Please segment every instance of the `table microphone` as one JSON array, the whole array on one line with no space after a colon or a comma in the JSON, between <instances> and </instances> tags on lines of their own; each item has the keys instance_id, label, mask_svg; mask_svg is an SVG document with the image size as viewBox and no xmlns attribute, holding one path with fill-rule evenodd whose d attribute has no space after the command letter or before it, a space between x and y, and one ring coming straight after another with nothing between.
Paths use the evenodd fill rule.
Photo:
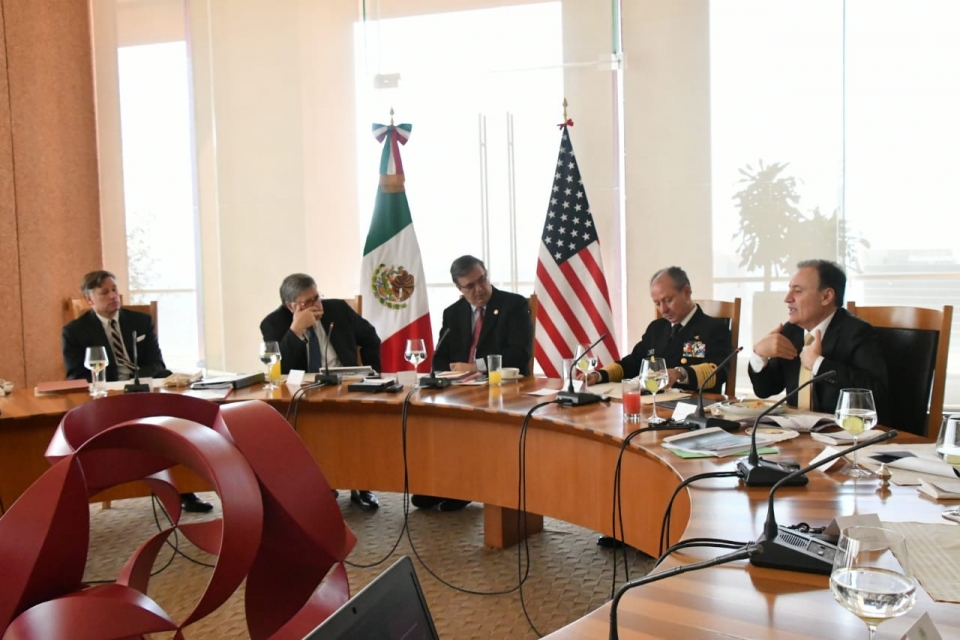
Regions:
<instances>
[{"instance_id":1,"label":"table microphone","mask_svg":"<svg viewBox=\"0 0 960 640\"><path fill-rule=\"evenodd\" d=\"M557 401L561 404L569 406L580 406L595 403L604 400L603 396L597 394L582 392L575 392L573 385L573 372L579 361L583 359L590 351L604 340L608 334L604 333L601 337L583 352L579 357L575 359L570 368L568 389L559 391L557 395Z\"/></svg>"},{"instance_id":2,"label":"table microphone","mask_svg":"<svg viewBox=\"0 0 960 640\"><path fill-rule=\"evenodd\" d=\"M811 471L841 457L865 447L894 438L899 434L896 430L890 430L877 437L867 440L817 461L813 464L789 474L774 484L769 493L768 511L763 533L757 543L757 549L750 557L751 564L763 567L829 575L832 571L834 557L838 549L834 544L810 534L802 533L793 529L778 526L774 513L774 494L781 486L793 484L792 477L804 476Z\"/></svg>"},{"instance_id":3,"label":"table microphone","mask_svg":"<svg viewBox=\"0 0 960 640\"><path fill-rule=\"evenodd\" d=\"M829 371L812 378L804 383L758 415L754 422L749 456L737 462L738 474L748 486L772 486L786 477L791 477L790 485L801 486L807 484L808 480L805 475L794 473L799 466L794 464L769 461L760 458L757 447L757 434L759 421L785 402L803 388L816 382L835 378L836 371Z\"/></svg>"},{"instance_id":4,"label":"table microphone","mask_svg":"<svg viewBox=\"0 0 960 640\"><path fill-rule=\"evenodd\" d=\"M123 393L135 393L150 392L151 390L150 385L140 382L139 375L138 355L137 336L136 330L133 333L133 357L134 375L135 375L133 383L126 384L123 389Z\"/></svg>"},{"instance_id":5,"label":"table microphone","mask_svg":"<svg viewBox=\"0 0 960 640\"><path fill-rule=\"evenodd\" d=\"M736 348L734 351L721 361L699 386L698 393L697 409L695 413L685 418L685 422L696 426L701 429L712 427L719 427L727 431L737 431L740 427L739 422L718 418L706 416L703 403L703 391L709 381L738 354L743 350L742 346ZM736 372L729 372L728 374L736 375Z\"/></svg>"},{"instance_id":6,"label":"table microphone","mask_svg":"<svg viewBox=\"0 0 960 640\"><path fill-rule=\"evenodd\" d=\"M326 342L324 350L324 373L317 373L315 377L315 382L327 384L338 385L340 382L340 374L330 374L329 369L329 348L331 340L330 339L335 323L332 321L326 335Z\"/></svg>"},{"instance_id":7,"label":"table microphone","mask_svg":"<svg viewBox=\"0 0 960 640\"><path fill-rule=\"evenodd\" d=\"M436 388L440 389L445 388L451 385L451 380L444 378L437 378L435 368L435 355L437 349L450 332L450 326L442 331L433 351L431 358L431 368L429 376L421 377L418 382L419 386L426 388Z\"/></svg>"}]
</instances>

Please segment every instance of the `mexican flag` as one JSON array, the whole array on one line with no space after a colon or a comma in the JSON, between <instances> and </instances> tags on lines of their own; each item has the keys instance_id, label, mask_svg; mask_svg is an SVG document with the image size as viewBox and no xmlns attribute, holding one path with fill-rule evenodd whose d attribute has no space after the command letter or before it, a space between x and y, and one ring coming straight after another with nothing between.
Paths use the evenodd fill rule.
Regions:
<instances>
[{"instance_id":1,"label":"mexican flag","mask_svg":"<svg viewBox=\"0 0 960 640\"><path fill-rule=\"evenodd\" d=\"M373 124L373 134L379 142L384 143L380 166L380 176L373 216L364 249L360 291L364 298L363 316L375 326L381 339L381 361L384 372L407 371L412 366L403 359L407 339L423 339L427 349L427 362L432 361L433 344L426 285L420 251L404 188L404 176L399 147L407 142L412 128L410 124L395 125Z\"/></svg>"}]
</instances>

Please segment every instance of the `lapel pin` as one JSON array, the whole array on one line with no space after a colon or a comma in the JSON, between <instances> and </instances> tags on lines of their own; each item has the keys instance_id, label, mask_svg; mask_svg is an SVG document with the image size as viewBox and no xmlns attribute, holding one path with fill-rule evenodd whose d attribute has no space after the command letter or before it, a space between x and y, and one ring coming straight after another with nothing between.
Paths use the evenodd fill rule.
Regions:
<instances>
[{"instance_id":1,"label":"lapel pin","mask_svg":"<svg viewBox=\"0 0 960 640\"><path fill-rule=\"evenodd\" d=\"M494 309L493 313L494 315L498 315L499 311L499 309Z\"/></svg>"}]
</instances>

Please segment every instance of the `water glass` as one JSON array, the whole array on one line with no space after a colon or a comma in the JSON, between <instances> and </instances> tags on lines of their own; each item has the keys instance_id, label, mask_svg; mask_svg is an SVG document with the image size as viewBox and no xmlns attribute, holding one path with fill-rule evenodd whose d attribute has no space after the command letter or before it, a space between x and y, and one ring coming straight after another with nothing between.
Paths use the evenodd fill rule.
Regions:
<instances>
[{"instance_id":1,"label":"water glass","mask_svg":"<svg viewBox=\"0 0 960 640\"><path fill-rule=\"evenodd\" d=\"M936 449L938 454L948 462L952 464L960 464L960 427L960 415L944 415L942 421L938 436Z\"/></svg>"},{"instance_id":2,"label":"water glass","mask_svg":"<svg viewBox=\"0 0 960 640\"><path fill-rule=\"evenodd\" d=\"M488 355L486 358L488 381L490 386L499 386L502 381L502 355Z\"/></svg>"},{"instance_id":3,"label":"water glass","mask_svg":"<svg viewBox=\"0 0 960 640\"><path fill-rule=\"evenodd\" d=\"M107 396L107 391L105 387L106 379L106 372L105 370L109 363L109 359L107 355L106 348L102 346L95 346L91 347L87 347L85 353L84 366L91 371L91 376L90 395L95 398Z\"/></svg>"}]
</instances>

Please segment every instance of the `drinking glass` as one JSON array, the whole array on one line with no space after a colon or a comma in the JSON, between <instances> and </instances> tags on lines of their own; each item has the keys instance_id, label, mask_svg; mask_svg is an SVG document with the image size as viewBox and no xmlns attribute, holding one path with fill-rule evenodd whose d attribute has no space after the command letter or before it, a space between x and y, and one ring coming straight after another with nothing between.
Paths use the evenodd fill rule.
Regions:
<instances>
[{"instance_id":1,"label":"drinking glass","mask_svg":"<svg viewBox=\"0 0 960 640\"><path fill-rule=\"evenodd\" d=\"M427 355L424 340L420 339L411 339L406 341L406 347L404 353L404 359L408 362L413 364L414 368L414 374L418 373L418 367L420 363L426 360Z\"/></svg>"},{"instance_id":2,"label":"drinking glass","mask_svg":"<svg viewBox=\"0 0 960 640\"><path fill-rule=\"evenodd\" d=\"M597 368L598 360L594 351L590 349L588 344L582 344L577 347L573 358L578 362L576 366L582 373L584 378L583 389L585 392L588 388L588 382L589 374Z\"/></svg>"},{"instance_id":3,"label":"drinking glass","mask_svg":"<svg viewBox=\"0 0 960 640\"><path fill-rule=\"evenodd\" d=\"M877 527L855 526L842 529L830 579L830 587L836 600L846 609L863 620L867 624L869 640L873 640L878 625L885 620L902 615L910 610L915 604L917 583L910 569L904 537L900 534L890 530Z\"/></svg>"},{"instance_id":4,"label":"drinking glass","mask_svg":"<svg viewBox=\"0 0 960 640\"><path fill-rule=\"evenodd\" d=\"M261 343L259 353L261 362L265 365L266 369L265 374L265 390L273 390L279 388L276 383L279 379L279 367L277 366L280 362L281 358L279 343L275 341L266 341Z\"/></svg>"},{"instance_id":5,"label":"drinking glass","mask_svg":"<svg viewBox=\"0 0 960 640\"><path fill-rule=\"evenodd\" d=\"M639 377L631 379L624 379L621 384L623 411L624 420L627 422L640 422L642 417L641 412L641 386Z\"/></svg>"},{"instance_id":6,"label":"drinking glass","mask_svg":"<svg viewBox=\"0 0 960 640\"><path fill-rule=\"evenodd\" d=\"M660 424L666 421L657 415L656 400L656 394L668 385L669 377L668 370L664 359L653 356L642 361L641 366L640 377L644 386L653 396L653 411L651 416L647 420L648 424Z\"/></svg>"},{"instance_id":7,"label":"drinking glass","mask_svg":"<svg viewBox=\"0 0 960 640\"><path fill-rule=\"evenodd\" d=\"M487 372L489 385L494 386L500 385L502 381L502 355L488 355L486 359L487 363Z\"/></svg>"},{"instance_id":8,"label":"drinking glass","mask_svg":"<svg viewBox=\"0 0 960 640\"><path fill-rule=\"evenodd\" d=\"M105 347L101 346L86 347L85 353L84 366L91 371L91 376L90 395L95 398L104 397L108 394L105 385L105 370L109 363Z\"/></svg>"},{"instance_id":9,"label":"drinking glass","mask_svg":"<svg viewBox=\"0 0 960 640\"><path fill-rule=\"evenodd\" d=\"M872 391L868 389L841 389L835 413L835 419L838 425L853 436L853 444L856 445L860 434L872 428L877 423L877 414ZM855 450L852 468L848 469L842 473L851 477L869 477L873 475L870 471L859 467L857 459L857 452Z\"/></svg>"}]
</instances>

